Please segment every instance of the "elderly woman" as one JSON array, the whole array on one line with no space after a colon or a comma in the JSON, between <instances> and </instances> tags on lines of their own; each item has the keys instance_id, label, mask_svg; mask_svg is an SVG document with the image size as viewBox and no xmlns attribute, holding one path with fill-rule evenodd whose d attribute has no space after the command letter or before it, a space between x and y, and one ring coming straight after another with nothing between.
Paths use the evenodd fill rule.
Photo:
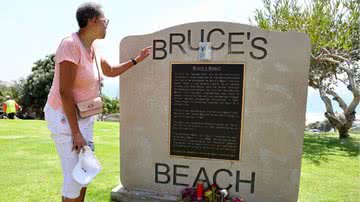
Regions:
<instances>
[{"instance_id":1,"label":"elderly woman","mask_svg":"<svg viewBox=\"0 0 360 202\"><path fill-rule=\"evenodd\" d=\"M76 13L76 17L80 30L63 39L56 52L55 61L55 74L54 78L45 109L45 115L52 138L55 143L57 151L60 157L64 179L62 190L62 201L84 201L86 190L86 185L80 184L73 180L71 173L78 160L78 154L83 146L87 145L94 150L93 141L93 128L95 117L80 118L76 108L76 104L84 101L91 100L99 96L100 83L101 79L101 71L105 76L114 77L120 75L127 70L145 59L150 53L151 47L144 48L137 57L118 65L112 66L104 59L100 59L101 69L96 65L100 58L96 57L93 43L95 39L104 39L109 21L105 16L100 5L93 3L85 3L80 6Z\"/></svg>"}]
</instances>

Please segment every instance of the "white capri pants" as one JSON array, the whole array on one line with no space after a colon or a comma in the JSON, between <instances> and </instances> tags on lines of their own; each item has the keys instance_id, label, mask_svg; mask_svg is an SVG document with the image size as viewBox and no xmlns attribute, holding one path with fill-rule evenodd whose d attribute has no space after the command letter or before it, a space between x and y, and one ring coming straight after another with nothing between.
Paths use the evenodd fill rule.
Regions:
<instances>
[{"instance_id":1,"label":"white capri pants","mask_svg":"<svg viewBox=\"0 0 360 202\"><path fill-rule=\"evenodd\" d=\"M71 199L79 197L81 189L87 186L80 184L73 180L72 171L78 161L78 155L75 151L71 151L73 144L70 127L67 120L65 115L59 110L53 110L50 106L46 106L44 110L45 114L45 118L47 122L49 130L52 132L51 136L56 146L57 152L60 158L62 169L63 175L62 196L66 197ZM90 117L85 119L79 119L78 123L79 125L80 131L84 138L88 146L94 151L93 134L94 117Z\"/></svg>"}]
</instances>

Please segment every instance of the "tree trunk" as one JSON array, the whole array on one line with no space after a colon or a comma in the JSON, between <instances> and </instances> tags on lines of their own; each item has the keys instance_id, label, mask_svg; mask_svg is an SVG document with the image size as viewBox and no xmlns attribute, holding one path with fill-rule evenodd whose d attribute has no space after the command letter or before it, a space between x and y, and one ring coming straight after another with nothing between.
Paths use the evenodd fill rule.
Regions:
<instances>
[{"instance_id":1,"label":"tree trunk","mask_svg":"<svg viewBox=\"0 0 360 202\"><path fill-rule=\"evenodd\" d=\"M355 48L350 52L357 57L352 58L347 56L345 57L335 52L331 53L330 51L324 48L317 57L311 56L317 62L325 62L324 65L330 65L328 64L336 65L337 70L333 75L329 77L328 72L321 72L317 87L315 82L310 83L318 88L321 98L325 105L326 109L325 116L329 121L333 127L337 128L339 132L339 138L341 139L349 137L348 131L352 126L353 121L355 120L356 108L360 102L360 91L358 81L357 82L358 76L359 63L358 53L360 49L355 49L359 47L352 47ZM348 90L352 92L354 98L348 106L344 101L332 88L336 86L336 82L331 80L334 79L340 81L346 85ZM343 110L343 114L336 114L334 113L331 100L328 96L332 96L334 101L338 103L340 108ZM345 73L348 78L340 79L337 78L337 74L342 74ZM331 83L334 84L331 88Z\"/></svg>"},{"instance_id":2,"label":"tree trunk","mask_svg":"<svg viewBox=\"0 0 360 202\"><path fill-rule=\"evenodd\" d=\"M337 116L334 115L336 114L332 114L327 112L324 115L329 121L332 126L338 131L340 140L341 139L345 139L349 137L349 135L348 131L352 126L352 124L355 119L355 113L350 114L352 115L341 117L341 115Z\"/></svg>"},{"instance_id":3,"label":"tree trunk","mask_svg":"<svg viewBox=\"0 0 360 202\"><path fill-rule=\"evenodd\" d=\"M345 139L349 137L349 133L348 132L349 128L345 127L340 127L339 129L338 127L339 135L340 140L341 139Z\"/></svg>"}]
</instances>

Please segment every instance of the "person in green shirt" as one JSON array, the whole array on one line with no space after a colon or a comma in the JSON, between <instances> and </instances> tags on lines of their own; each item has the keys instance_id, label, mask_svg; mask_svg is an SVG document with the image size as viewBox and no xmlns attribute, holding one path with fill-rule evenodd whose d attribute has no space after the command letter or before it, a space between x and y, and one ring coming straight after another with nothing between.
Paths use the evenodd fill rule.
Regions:
<instances>
[{"instance_id":1,"label":"person in green shirt","mask_svg":"<svg viewBox=\"0 0 360 202\"><path fill-rule=\"evenodd\" d=\"M6 100L3 104L3 110L6 114L6 116L10 119L14 119L15 117L16 112L20 109L20 107L10 96L6 96Z\"/></svg>"}]
</instances>

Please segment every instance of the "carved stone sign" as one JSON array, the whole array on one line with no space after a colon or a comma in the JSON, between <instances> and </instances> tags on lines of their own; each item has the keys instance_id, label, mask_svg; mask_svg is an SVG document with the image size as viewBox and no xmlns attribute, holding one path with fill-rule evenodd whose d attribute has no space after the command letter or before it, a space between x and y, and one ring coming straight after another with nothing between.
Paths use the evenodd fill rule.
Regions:
<instances>
[{"instance_id":1,"label":"carved stone sign","mask_svg":"<svg viewBox=\"0 0 360 202\"><path fill-rule=\"evenodd\" d=\"M138 53L141 48L152 45L153 49L152 57L139 64L121 76L121 127L120 131L121 185L114 189L111 195L112 199L120 201L175 201L183 188L203 182L206 186L215 183L221 187L229 189L232 194L242 196L247 201L297 201L299 185L304 126L310 51L310 43L307 35L295 32L270 32L246 25L223 22L201 22L175 26L147 35L126 37L120 43L120 61L125 62ZM211 60L199 60L199 42L211 42Z\"/></svg>"}]
</instances>

